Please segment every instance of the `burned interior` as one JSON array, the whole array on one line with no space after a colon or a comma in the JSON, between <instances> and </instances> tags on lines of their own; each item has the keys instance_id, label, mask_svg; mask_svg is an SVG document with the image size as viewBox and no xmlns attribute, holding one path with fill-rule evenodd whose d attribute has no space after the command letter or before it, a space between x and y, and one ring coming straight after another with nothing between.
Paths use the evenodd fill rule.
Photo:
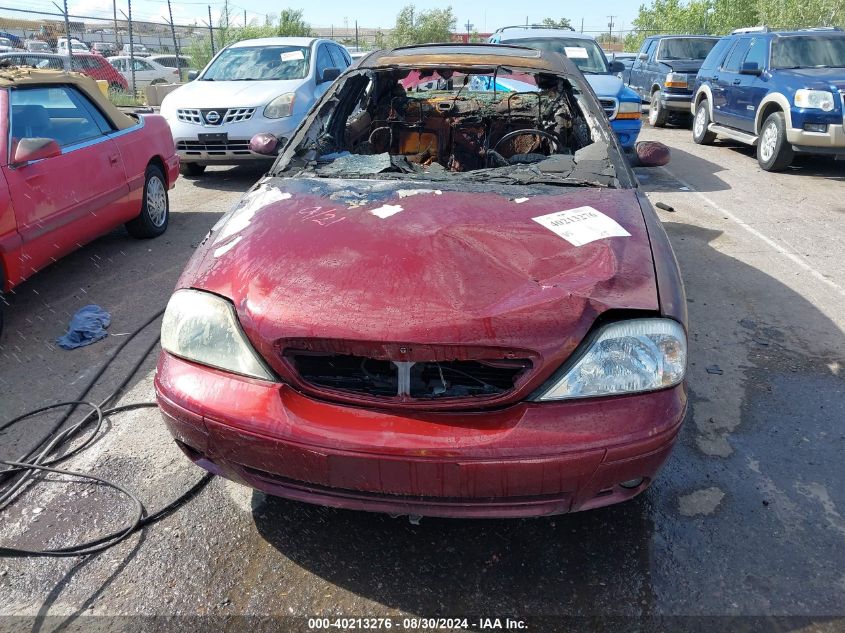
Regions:
<instances>
[{"instance_id":1,"label":"burned interior","mask_svg":"<svg viewBox=\"0 0 845 633\"><path fill-rule=\"evenodd\" d=\"M566 77L552 73L496 65L489 67L392 67L364 69L348 74L331 96L323 102L305 130L278 163L276 173L284 171L339 178L372 177L390 178L403 177L437 180L464 178L526 183L539 182L583 181L600 186L615 186L615 174L606 144L576 87Z\"/></svg>"}]
</instances>

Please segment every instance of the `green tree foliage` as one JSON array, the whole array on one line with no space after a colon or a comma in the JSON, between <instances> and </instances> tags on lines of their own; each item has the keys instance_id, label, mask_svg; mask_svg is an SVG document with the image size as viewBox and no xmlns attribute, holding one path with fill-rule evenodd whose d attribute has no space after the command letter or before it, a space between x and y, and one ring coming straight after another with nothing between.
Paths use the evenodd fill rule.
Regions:
<instances>
[{"instance_id":1,"label":"green tree foliage","mask_svg":"<svg viewBox=\"0 0 845 633\"><path fill-rule=\"evenodd\" d=\"M845 1L841 0L653 0L649 5L643 4L633 24L633 30L625 39L625 49L637 50L646 36L657 33L725 34L737 28L765 25L779 29L843 25L845 21Z\"/></svg>"},{"instance_id":2,"label":"green tree foliage","mask_svg":"<svg viewBox=\"0 0 845 633\"><path fill-rule=\"evenodd\" d=\"M214 48L215 52L228 45L243 40L266 37L292 37L301 36L306 37L313 36L313 32L309 25L303 20L303 10L283 9L278 16L272 16L263 25L259 25L254 22L242 27L230 27L230 18L225 7L218 21L218 25L214 30ZM212 56L210 41L207 36L195 38L185 52L191 57L194 68L202 68L209 62Z\"/></svg>"},{"instance_id":3,"label":"green tree foliage","mask_svg":"<svg viewBox=\"0 0 845 633\"><path fill-rule=\"evenodd\" d=\"M559 29L569 29L573 28L570 18L562 18L558 20L554 20L553 18L546 18L542 20L541 25L548 28Z\"/></svg>"},{"instance_id":4,"label":"green tree foliage","mask_svg":"<svg viewBox=\"0 0 845 633\"><path fill-rule=\"evenodd\" d=\"M435 9L417 12L414 5L406 5L397 15L394 28L386 42L390 46L401 46L428 43L449 42L452 38L452 33L455 29L457 20L450 6L445 9Z\"/></svg>"}]
</instances>

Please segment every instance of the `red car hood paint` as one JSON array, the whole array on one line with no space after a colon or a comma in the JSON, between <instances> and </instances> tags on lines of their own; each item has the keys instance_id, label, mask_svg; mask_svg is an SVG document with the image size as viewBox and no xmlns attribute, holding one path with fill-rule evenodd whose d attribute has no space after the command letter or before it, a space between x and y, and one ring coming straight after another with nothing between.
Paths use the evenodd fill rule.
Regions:
<instances>
[{"instance_id":1,"label":"red car hood paint","mask_svg":"<svg viewBox=\"0 0 845 633\"><path fill-rule=\"evenodd\" d=\"M410 196L409 191L438 184L386 181L270 178L259 183L211 232L181 277L180 286L203 289L232 299L248 338L273 367L285 376L285 365L279 357L285 339L315 338L391 344L381 349L400 350L399 346L417 346L436 355L437 346L491 347L529 353L536 363L532 379L508 399L520 399L544 382L572 352L600 314L610 309L659 310L651 247L635 190L574 187L551 190L553 194L535 195L514 189L529 199L517 203L508 187L497 193L474 186L471 191L430 190ZM606 238L576 247L531 218L589 205L617 221L631 236Z\"/></svg>"}]
</instances>

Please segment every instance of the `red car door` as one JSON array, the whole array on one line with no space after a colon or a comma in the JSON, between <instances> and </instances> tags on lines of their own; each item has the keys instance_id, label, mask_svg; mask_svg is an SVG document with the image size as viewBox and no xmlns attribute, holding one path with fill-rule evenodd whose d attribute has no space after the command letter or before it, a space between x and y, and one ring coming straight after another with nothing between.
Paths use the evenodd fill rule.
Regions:
<instances>
[{"instance_id":1,"label":"red car door","mask_svg":"<svg viewBox=\"0 0 845 633\"><path fill-rule=\"evenodd\" d=\"M21 281L58 258L125 221L129 190L120 153L115 142L108 135L112 130L109 122L84 95L70 85L13 88L9 92L9 109L11 148L9 162L3 169L10 191L22 245ZM15 164L14 158L16 143L23 138L52 138L62 147L63 154L23 164Z\"/></svg>"}]
</instances>

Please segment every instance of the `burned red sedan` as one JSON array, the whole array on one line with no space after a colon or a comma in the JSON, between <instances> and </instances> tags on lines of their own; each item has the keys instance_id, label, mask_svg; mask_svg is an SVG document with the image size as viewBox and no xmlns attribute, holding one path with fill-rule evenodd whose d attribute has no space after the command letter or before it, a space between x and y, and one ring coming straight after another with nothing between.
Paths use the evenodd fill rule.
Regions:
<instances>
[{"instance_id":1,"label":"burned red sedan","mask_svg":"<svg viewBox=\"0 0 845 633\"><path fill-rule=\"evenodd\" d=\"M623 501L646 489L666 459L677 437L686 408L686 311L678 268L665 233L625 161L594 94L574 66L559 54L505 46L428 45L373 53L334 83L282 149L273 169L209 232L179 281L162 323L162 348L155 384L163 418L185 454L203 468L275 495L330 506L402 514L459 517L514 517L584 510Z\"/></svg>"}]
</instances>

